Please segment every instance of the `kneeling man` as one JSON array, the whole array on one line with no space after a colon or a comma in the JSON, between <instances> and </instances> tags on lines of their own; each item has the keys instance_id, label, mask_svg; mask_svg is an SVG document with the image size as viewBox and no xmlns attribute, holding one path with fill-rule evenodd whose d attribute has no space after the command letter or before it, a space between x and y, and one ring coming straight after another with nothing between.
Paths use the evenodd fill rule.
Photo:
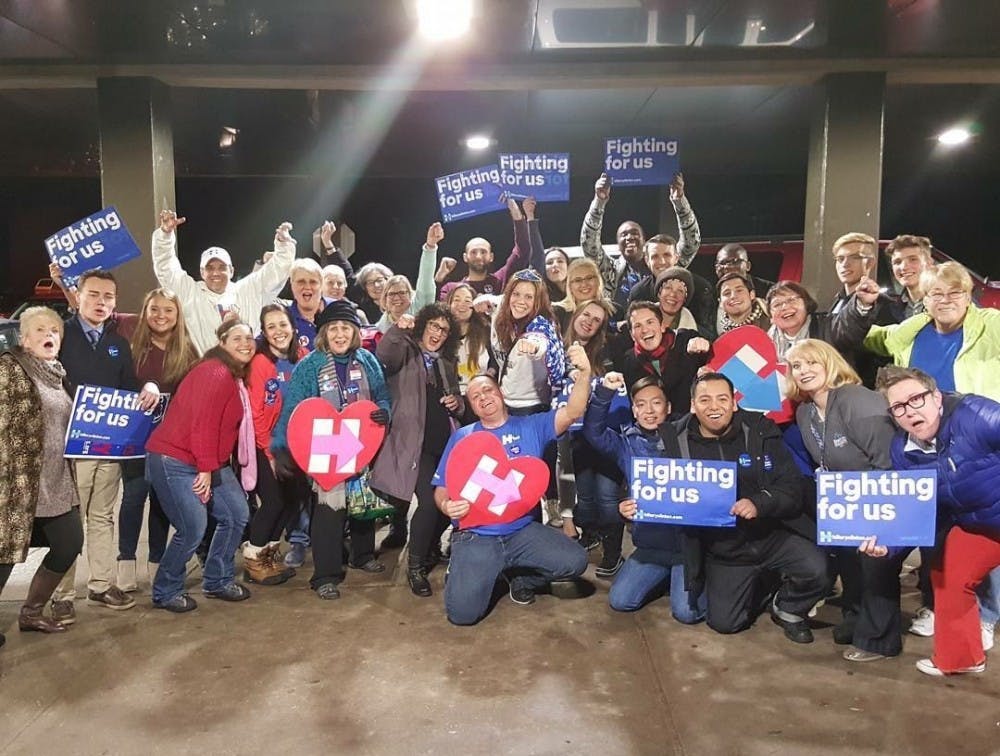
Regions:
<instances>
[{"instance_id":1,"label":"kneeling man","mask_svg":"<svg viewBox=\"0 0 1000 756\"><path fill-rule=\"evenodd\" d=\"M453 520L455 528L451 537L451 556L445 591L445 606L449 621L458 625L474 625L487 613L497 578L506 571L510 587L510 597L517 604L531 604L537 591L546 587L550 581L579 577L587 567L587 551L560 531L543 525L528 514L508 523L463 528L460 521L470 510L470 501L449 498L445 487L445 471L450 454L457 443L473 432L486 431L499 439L509 457L528 456L541 458L545 447L566 431L572 423L583 416L588 401L591 367L582 346L574 345L567 349L567 358L579 371L566 405L556 410L525 416L510 416L501 390L495 379L488 375L476 376L468 385L466 401L480 421L459 429L450 439L432 481L435 486L435 500L440 510Z\"/></svg>"}]
</instances>

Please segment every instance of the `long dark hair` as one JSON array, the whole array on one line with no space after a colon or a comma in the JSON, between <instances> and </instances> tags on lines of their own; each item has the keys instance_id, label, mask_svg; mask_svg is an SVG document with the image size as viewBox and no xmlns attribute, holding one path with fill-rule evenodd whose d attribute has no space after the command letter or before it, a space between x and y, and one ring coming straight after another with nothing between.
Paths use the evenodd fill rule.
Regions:
<instances>
[{"instance_id":1,"label":"long dark hair","mask_svg":"<svg viewBox=\"0 0 1000 756\"><path fill-rule=\"evenodd\" d=\"M213 359L221 361L227 368L234 378L239 379L245 378L250 365L239 363L226 352L221 345L231 330L236 327L243 326L252 332L252 328L246 323L238 318L232 318L224 321L216 330L216 336L219 343L206 351L202 358L201 362Z\"/></svg>"},{"instance_id":2,"label":"long dark hair","mask_svg":"<svg viewBox=\"0 0 1000 756\"><path fill-rule=\"evenodd\" d=\"M600 300L587 300L579 303L567 323L563 336L564 347L570 347L576 340L574 325L587 306L594 305L604 311L605 315L604 321L598 331L584 346L585 351L592 367L592 371L595 376L603 376L605 372L604 357L608 321L613 313L611 305L601 298Z\"/></svg>"},{"instance_id":3,"label":"long dark hair","mask_svg":"<svg viewBox=\"0 0 1000 756\"><path fill-rule=\"evenodd\" d=\"M256 350L258 354L265 354L273 363L277 360L266 338L265 329L265 316L273 312L283 313L287 317L292 329L290 341L283 358L293 365L299 360L299 333L295 322L287 308L282 304L277 302L263 306L260 315L260 333L256 340Z\"/></svg>"},{"instance_id":4,"label":"long dark hair","mask_svg":"<svg viewBox=\"0 0 1000 756\"><path fill-rule=\"evenodd\" d=\"M464 338L466 342L468 355L467 362L467 369L473 374L479 373L479 357L483 352L488 352L490 345L490 324L487 316L478 312L473 308L469 319L467 331L463 337L459 333L458 343ZM455 294L463 289L467 289L475 300L476 292L472 286L463 282L455 286L449 293L446 299L446 303L450 308Z\"/></svg>"},{"instance_id":5,"label":"long dark hair","mask_svg":"<svg viewBox=\"0 0 1000 756\"><path fill-rule=\"evenodd\" d=\"M458 327L453 315L444 303L435 302L425 306L416 314L412 333L415 341L419 344L423 336L429 321L441 318L446 319L450 332L439 350L439 356L452 361L456 359L456 352L460 338Z\"/></svg>"}]
</instances>

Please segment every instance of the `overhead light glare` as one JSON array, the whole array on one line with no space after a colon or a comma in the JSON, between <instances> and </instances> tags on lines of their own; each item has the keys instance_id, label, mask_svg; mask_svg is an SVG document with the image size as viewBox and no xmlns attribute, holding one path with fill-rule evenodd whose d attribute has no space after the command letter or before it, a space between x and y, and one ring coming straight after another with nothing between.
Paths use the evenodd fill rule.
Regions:
<instances>
[{"instance_id":1,"label":"overhead light glare","mask_svg":"<svg viewBox=\"0 0 1000 756\"><path fill-rule=\"evenodd\" d=\"M960 145L966 143L971 137L971 133L967 128L961 127L954 127L947 130L938 135L937 139L940 144L950 147Z\"/></svg>"},{"instance_id":2,"label":"overhead light glare","mask_svg":"<svg viewBox=\"0 0 1000 756\"><path fill-rule=\"evenodd\" d=\"M232 148L235 144L239 133L239 129L229 126L223 126L219 138L219 147L224 150Z\"/></svg>"},{"instance_id":3,"label":"overhead light glare","mask_svg":"<svg viewBox=\"0 0 1000 756\"><path fill-rule=\"evenodd\" d=\"M492 141L487 135L471 135L465 139L465 146L470 150L479 151L486 149L491 145Z\"/></svg>"},{"instance_id":4,"label":"overhead light glare","mask_svg":"<svg viewBox=\"0 0 1000 756\"><path fill-rule=\"evenodd\" d=\"M424 38L435 42L458 38L468 32L471 24L472 10L472 0L418 0L416 5L419 31Z\"/></svg>"}]
</instances>

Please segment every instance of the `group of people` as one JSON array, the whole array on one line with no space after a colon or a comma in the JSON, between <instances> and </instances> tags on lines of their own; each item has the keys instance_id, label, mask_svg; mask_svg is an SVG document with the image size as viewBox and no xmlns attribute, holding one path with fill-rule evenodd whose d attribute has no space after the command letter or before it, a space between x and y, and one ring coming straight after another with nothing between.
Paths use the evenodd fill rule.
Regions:
<instances>
[{"instance_id":1,"label":"group of people","mask_svg":"<svg viewBox=\"0 0 1000 756\"><path fill-rule=\"evenodd\" d=\"M431 597L430 570L447 562L444 603L449 621L465 626L482 620L501 586L516 604L531 604L542 590L571 596L594 548L602 550L595 576L608 582L611 609L632 612L665 595L679 623L705 622L718 633L740 632L766 612L792 642L814 641L809 615L840 579L842 620L831 633L849 662L876 661L901 654L900 570L908 552L867 539L859 548L816 545L815 471L936 469L938 478L937 544L921 549L921 607L909 630L934 637L934 655L917 666L932 676L982 671L1000 612L1000 387L1000 312L976 307L970 274L954 261L935 265L928 238L902 234L885 249L896 284L883 289L874 278L880 245L867 234L850 233L835 241L831 255L842 289L827 310L798 282L759 279L743 246L728 243L716 254L714 284L687 269L700 247L700 227L679 174L668 192L680 233L650 236L633 220L618 226L616 255L602 245L603 217L613 189L606 175L599 178L581 229L582 257L543 243L535 201L508 201L515 243L497 271L491 242L474 236L458 260L437 256L445 235L440 222L428 227L415 284L376 261L355 269L333 242L333 223L320 227L313 256L298 257L290 223L277 227L272 251L238 280L228 251L214 246L201 253L199 280L184 271L176 252L184 218L163 210L152 239L152 264L159 283L136 315L116 311L117 281L111 271L88 270L67 293L75 312L64 322L49 308L30 308L21 317L21 345L0 357L0 588L31 545L49 547L19 614L20 630L60 633L76 620L73 566L87 531L88 602L117 611L135 606L137 546L147 499L152 606L180 614L198 607L184 585L190 559L202 560L202 596L235 603L251 597L245 582L271 586L287 582L312 550L311 587L320 599L337 599L349 569L382 573L381 551L407 546L406 575L414 596ZM713 528L638 522L628 480L636 456L737 462L735 527ZM456 445L475 431L494 435L509 456L543 459L551 481L539 504L513 520L462 527L475 502L449 496L445 469ZM297 405L316 396L339 410L367 399L366 415L386 433L372 464L326 490L304 473L289 450L289 421ZM64 459L63 441L77 385L135 390L139 408L151 410L170 394L166 414L147 442L145 460ZM763 330L783 363L795 416L780 423L741 407L731 378L708 367L716 338L744 327ZM376 547L377 524L386 520L390 530ZM624 559L626 529L635 549Z\"/></svg>"}]
</instances>

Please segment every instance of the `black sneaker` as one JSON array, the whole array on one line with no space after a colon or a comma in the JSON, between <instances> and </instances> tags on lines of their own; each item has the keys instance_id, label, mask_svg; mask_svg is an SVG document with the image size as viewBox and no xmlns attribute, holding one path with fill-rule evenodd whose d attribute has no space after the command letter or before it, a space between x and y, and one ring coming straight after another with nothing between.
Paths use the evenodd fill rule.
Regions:
<instances>
[{"instance_id":1,"label":"black sneaker","mask_svg":"<svg viewBox=\"0 0 1000 756\"><path fill-rule=\"evenodd\" d=\"M386 570L386 566L375 558L373 558L361 565L356 565L350 562L349 565L352 569L357 569L369 573L381 573Z\"/></svg>"},{"instance_id":2,"label":"black sneaker","mask_svg":"<svg viewBox=\"0 0 1000 756\"><path fill-rule=\"evenodd\" d=\"M771 614L773 622L782 628L786 637L790 640L797 643L804 644L812 643L814 640L813 633L805 620L800 620L792 622L781 619L773 610Z\"/></svg>"},{"instance_id":3,"label":"black sneaker","mask_svg":"<svg viewBox=\"0 0 1000 756\"><path fill-rule=\"evenodd\" d=\"M153 602L153 608L158 609L162 609L174 613L185 613L193 610L197 608L197 602L187 594L180 594L172 599L164 602Z\"/></svg>"},{"instance_id":4,"label":"black sneaker","mask_svg":"<svg viewBox=\"0 0 1000 756\"><path fill-rule=\"evenodd\" d=\"M332 600L339 599L341 595L337 586L336 583L328 582L317 587L315 591L318 597L325 600Z\"/></svg>"},{"instance_id":5,"label":"black sneaker","mask_svg":"<svg viewBox=\"0 0 1000 756\"><path fill-rule=\"evenodd\" d=\"M510 583L509 594L512 601L516 604L524 606L533 604L536 599L535 591L527 587L515 587L514 583Z\"/></svg>"},{"instance_id":6,"label":"black sneaker","mask_svg":"<svg viewBox=\"0 0 1000 756\"><path fill-rule=\"evenodd\" d=\"M620 554L616 556L612 555L605 555L600 563L595 570L595 577L603 579L609 579L614 577L625 563L623 558Z\"/></svg>"}]
</instances>

